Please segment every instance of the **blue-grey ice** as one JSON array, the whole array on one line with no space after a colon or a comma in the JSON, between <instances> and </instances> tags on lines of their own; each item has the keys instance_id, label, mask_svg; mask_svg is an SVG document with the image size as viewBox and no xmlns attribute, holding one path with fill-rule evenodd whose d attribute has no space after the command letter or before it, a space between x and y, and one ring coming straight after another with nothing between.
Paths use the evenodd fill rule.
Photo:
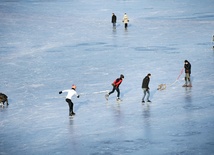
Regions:
<instances>
[{"instance_id":1,"label":"blue-grey ice","mask_svg":"<svg viewBox=\"0 0 214 155\"><path fill-rule=\"evenodd\" d=\"M0 92L5 93L9 99L9 106L0 107L0 155L124 155L128 154L135 155L214 155L214 53L213 49L214 21L214 0L208 0L116 0L112 1L108 0L64 0L60 1L40 0L2 0L0 4ZM77 92L81 94L79 99L73 98L75 116L71 119L68 115L68 106L65 100L66 93L59 95L59 91L71 88L72 84L77 85ZM120 87L122 102L116 103L116 93L112 94L107 102L105 98L105 91L112 89L111 83L123 73L125 77ZM192 66L192 88L183 88L184 80L184 73L179 77L184 64L184 60L188 60ZM150 82L150 99L152 103L141 104L143 93L141 86L143 79L148 73L152 74ZM126 12L129 18L128 29L124 30L123 16ZM116 29L112 28L111 17L113 12L117 17ZM161 91L156 90L159 84L167 84L166 89Z\"/></svg>"}]
</instances>

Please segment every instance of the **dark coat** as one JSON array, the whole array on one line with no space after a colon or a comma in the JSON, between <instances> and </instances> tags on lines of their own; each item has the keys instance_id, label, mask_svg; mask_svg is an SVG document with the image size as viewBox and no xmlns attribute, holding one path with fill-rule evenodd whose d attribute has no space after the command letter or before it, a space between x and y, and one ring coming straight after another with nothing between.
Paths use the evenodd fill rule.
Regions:
<instances>
[{"instance_id":1,"label":"dark coat","mask_svg":"<svg viewBox=\"0 0 214 155\"><path fill-rule=\"evenodd\" d=\"M184 64L185 72L186 73L192 74L191 73L191 64L187 61L188 64Z\"/></svg>"},{"instance_id":2,"label":"dark coat","mask_svg":"<svg viewBox=\"0 0 214 155\"><path fill-rule=\"evenodd\" d=\"M116 15L112 15L112 23L116 23L117 18Z\"/></svg>"},{"instance_id":3,"label":"dark coat","mask_svg":"<svg viewBox=\"0 0 214 155\"><path fill-rule=\"evenodd\" d=\"M146 88L149 89L149 84L150 80L149 76L146 76L143 80L142 84L142 88Z\"/></svg>"}]
</instances>

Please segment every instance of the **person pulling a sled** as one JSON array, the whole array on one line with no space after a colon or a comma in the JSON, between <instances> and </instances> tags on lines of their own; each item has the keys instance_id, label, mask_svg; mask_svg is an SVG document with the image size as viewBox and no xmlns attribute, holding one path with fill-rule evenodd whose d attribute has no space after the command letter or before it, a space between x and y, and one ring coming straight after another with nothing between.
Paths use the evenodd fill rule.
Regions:
<instances>
[{"instance_id":1,"label":"person pulling a sled","mask_svg":"<svg viewBox=\"0 0 214 155\"><path fill-rule=\"evenodd\" d=\"M191 80L190 79L191 69L191 65L189 61L187 60L184 61L185 76L185 85L184 83L183 87L192 87Z\"/></svg>"},{"instance_id":2,"label":"person pulling a sled","mask_svg":"<svg viewBox=\"0 0 214 155\"><path fill-rule=\"evenodd\" d=\"M61 94L65 92L67 92L67 95L65 100L68 104L69 108L69 116L71 116L75 115L74 111L73 110L73 104L72 100L71 100L74 95L76 95L78 99L80 97L77 93L76 90L76 86L74 85L72 85L72 88L68 90L59 91L59 94Z\"/></svg>"},{"instance_id":3,"label":"person pulling a sled","mask_svg":"<svg viewBox=\"0 0 214 155\"><path fill-rule=\"evenodd\" d=\"M125 75L121 74L119 79L118 77L112 84L113 88L112 91L105 95L107 101L109 96L109 95L113 93L114 93L115 89L117 92L117 99L115 100L120 101L121 101L120 96L120 91L119 87L122 82L124 78L124 76Z\"/></svg>"}]
</instances>

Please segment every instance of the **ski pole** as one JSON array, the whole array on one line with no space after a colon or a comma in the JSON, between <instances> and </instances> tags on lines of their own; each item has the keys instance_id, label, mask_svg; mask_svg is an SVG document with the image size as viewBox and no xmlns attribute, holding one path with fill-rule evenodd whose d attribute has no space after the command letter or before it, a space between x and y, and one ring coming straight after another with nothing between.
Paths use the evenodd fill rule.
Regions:
<instances>
[{"instance_id":1,"label":"ski pole","mask_svg":"<svg viewBox=\"0 0 214 155\"><path fill-rule=\"evenodd\" d=\"M184 68L182 68L180 73L178 77L177 78L178 81L183 72Z\"/></svg>"}]
</instances>

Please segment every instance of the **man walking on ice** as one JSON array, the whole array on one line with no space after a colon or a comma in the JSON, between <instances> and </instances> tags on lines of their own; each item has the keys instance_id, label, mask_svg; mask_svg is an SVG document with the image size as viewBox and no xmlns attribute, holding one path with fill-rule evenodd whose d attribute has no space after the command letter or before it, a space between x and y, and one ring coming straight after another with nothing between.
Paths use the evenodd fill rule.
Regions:
<instances>
[{"instance_id":1,"label":"man walking on ice","mask_svg":"<svg viewBox=\"0 0 214 155\"><path fill-rule=\"evenodd\" d=\"M68 104L69 108L69 116L71 116L75 115L74 111L73 110L73 104L72 99L71 101L72 96L76 95L78 99L80 97L77 93L76 90L76 86L74 85L72 85L72 88L68 90L64 90L59 92L59 94L61 94L65 92L67 92L67 95L65 100Z\"/></svg>"},{"instance_id":2,"label":"man walking on ice","mask_svg":"<svg viewBox=\"0 0 214 155\"><path fill-rule=\"evenodd\" d=\"M149 85L151 74L149 73L143 80L142 84L142 88L144 93L144 95L142 99L142 103L145 103L144 98L145 100L146 92L147 94L147 102L151 102L149 99L150 96Z\"/></svg>"},{"instance_id":3,"label":"man walking on ice","mask_svg":"<svg viewBox=\"0 0 214 155\"><path fill-rule=\"evenodd\" d=\"M113 88L112 91L105 95L106 100L108 100L109 95L113 93L114 93L115 89L117 92L117 99L115 100L120 101L122 100L118 97L120 97L120 91L119 87L122 82L124 78L124 76L125 75L121 74L119 79L118 77L112 84Z\"/></svg>"}]
</instances>

